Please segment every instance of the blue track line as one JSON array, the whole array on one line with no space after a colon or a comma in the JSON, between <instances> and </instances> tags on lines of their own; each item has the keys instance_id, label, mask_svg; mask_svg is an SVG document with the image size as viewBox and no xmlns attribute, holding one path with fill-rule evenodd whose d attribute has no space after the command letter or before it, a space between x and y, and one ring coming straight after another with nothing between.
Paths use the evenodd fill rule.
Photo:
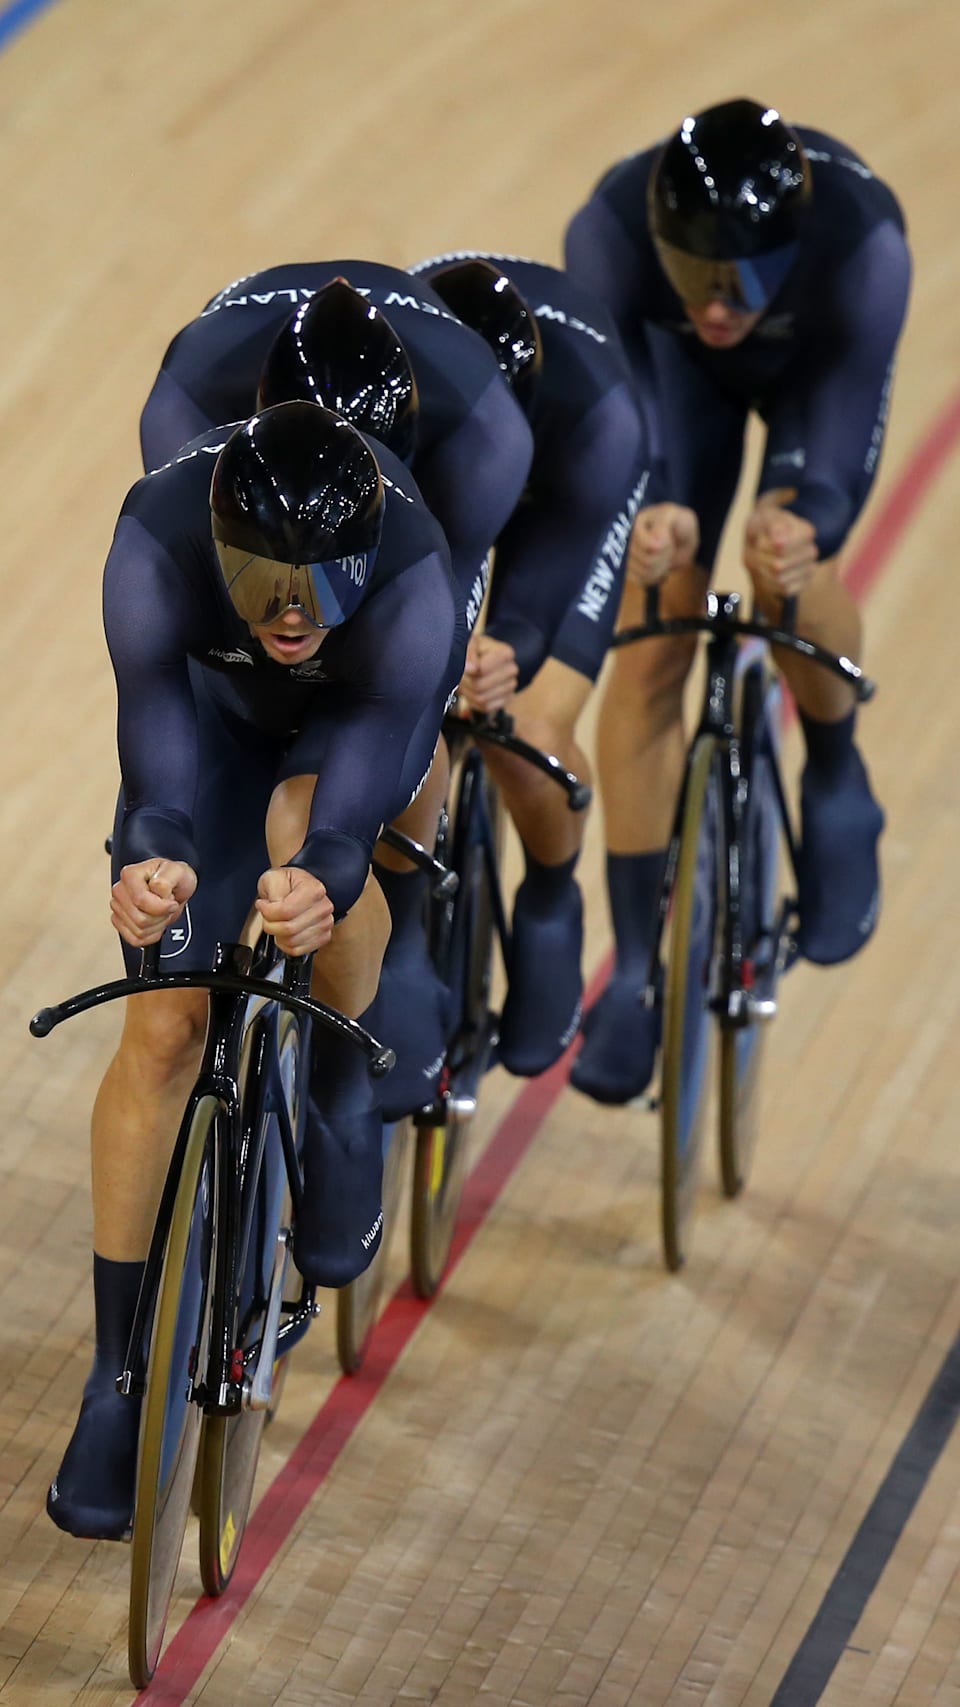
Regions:
<instances>
[{"instance_id":1,"label":"blue track line","mask_svg":"<svg viewBox=\"0 0 960 1707\"><path fill-rule=\"evenodd\" d=\"M897 1453L771 1703L771 1707L815 1707L845 1651L876 1586L951 1435L960 1412L960 1340L958 1336L936 1376L903 1443Z\"/></svg>"},{"instance_id":2,"label":"blue track line","mask_svg":"<svg viewBox=\"0 0 960 1707\"><path fill-rule=\"evenodd\" d=\"M13 2L0 10L0 52L8 45L12 39L26 28L33 18L53 4L55 0L13 0Z\"/></svg>"}]
</instances>

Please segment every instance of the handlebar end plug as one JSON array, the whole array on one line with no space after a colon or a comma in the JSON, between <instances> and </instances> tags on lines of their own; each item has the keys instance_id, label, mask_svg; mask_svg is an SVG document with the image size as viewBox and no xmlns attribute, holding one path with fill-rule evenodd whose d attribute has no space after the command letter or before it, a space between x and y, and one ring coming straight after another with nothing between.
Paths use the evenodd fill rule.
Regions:
<instances>
[{"instance_id":1,"label":"handlebar end plug","mask_svg":"<svg viewBox=\"0 0 960 1707\"><path fill-rule=\"evenodd\" d=\"M580 783L570 791L569 804L570 810L577 812L582 812L590 805L592 798L592 789L590 785L585 783Z\"/></svg>"},{"instance_id":2,"label":"handlebar end plug","mask_svg":"<svg viewBox=\"0 0 960 1707\"><path fill-rule=\"evenodd\" d=\"M55 1010L48 1008L43 1008L29 1021L29 1030L31 1035L36 1038L46 1037L52 1030L57 1022Z\"/></svg>"},{"instance_id":3,"label":"handlebar end plug","mask_svg":"<svg viewBox=\"0 0 960 1707\"><path fill-rule=\"evenodd\" d=\"M370 1063L370 1072L372 1077L381 1078L391 1071L396 1063L396 1055L393 1049L385 1046L373 1056Z\"/></svg>"}]
</instances>

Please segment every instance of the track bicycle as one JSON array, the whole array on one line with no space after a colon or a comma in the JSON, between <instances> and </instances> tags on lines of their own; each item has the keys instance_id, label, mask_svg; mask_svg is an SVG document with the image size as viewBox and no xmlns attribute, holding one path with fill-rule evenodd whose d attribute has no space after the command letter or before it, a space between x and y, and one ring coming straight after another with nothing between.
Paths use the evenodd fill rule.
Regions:
<instances>
[{"instance_id":1,"label":"track bicycle","mask_svg":"<svg viewBox=\"0 0 960 1707\"><path fill-rule=\"evenodd\" d=\"M700 1166L707 1095L711 1020L720 1046L717 1087L720 1170L724 1195L735 1197L746 1183L756 1140L759 1074L766 1028L777 1011L777 982L795 959L797 849L778 761L782 692L770 661L770 648L782 648L815 662L848 683L860 703L872 697L874 685L851 660L836 656L795 633L796 600L785 600L780 626L739 616L740 594L708 592L704 615L665 619L659 616L659 588L648 589L645 623L618 632L612 643L617 648L657 636L705 635L706 677L699 719L689 747L662 882L656 931L644 1004L662 1006L660 1114L661 1142L661 1234L666 1267L677 1271L687 1256ZM780 882L781 849L785 850L790 882Z\"/></svg>"},{"instance_id":2,"label":"track bicycle","mask_svg":"<svg viewBox=\"0 0 960 1707\"><path fill-rule=\"evenodd\" d=\"M477 1107L481 1079L495 1057L498 1017L490 1002L495 942L506 961L510 934L499 875L506 818L500 796L483 760L483 746L494 745L519 757L550 777L565 792L570 810L583 811L589 803L592 790L555 758L516 736L509 714L452 713L443 722L453 767L449 804L442 814L434 856L391 831L386 838L434 876L425 919L430 954L439 976L450 992L447 1045L434 1101L397 1126L385 1167L384 1202L385 1224L381 1247L368 1270L338 1295L338 1349L341 1365L348 1374L358 1368L376 1316L384 1278L388 1203L399 1204L402 1159L412 1127L413 1144L410 1234L411 1281L416 1296L429 1299L439 1286L448 1260L465 1178L469 1132Z\"/></svg>"},{"instance_id":3,"label":"track bicycle","mask_svg":"<svg viewBox=\"0 0 960 1707\"><path fill-rule=\"evenodd\" d=\"M311 1025L318 1022L346 1036L365 1052L374 1077L389 1071L395 1058L360 1026L309 996L311 957L282 957L268 935L256 944L221 944L210 971L161 972L158 945L144 951L140 975L94 988L35 1015L30 1030L40 1038L67 1019L110 1001L158 989L205 988L210 1002L207 1034L197 1079L187 1101L161 1198L119 1389L142 1403L132 1536L128 1655L131 1680L138 1689L149 1682L157 1666L192 1497L198 1510L201 1578L207 1594L222 1595L235 1568L250 1508L263 1423L275 1402L278 1373L317 1311L314 1289L300 1278L291 1262L292 1227L303 1192L300 1153L306 1117Z\"/></svg>"}]
</instances>

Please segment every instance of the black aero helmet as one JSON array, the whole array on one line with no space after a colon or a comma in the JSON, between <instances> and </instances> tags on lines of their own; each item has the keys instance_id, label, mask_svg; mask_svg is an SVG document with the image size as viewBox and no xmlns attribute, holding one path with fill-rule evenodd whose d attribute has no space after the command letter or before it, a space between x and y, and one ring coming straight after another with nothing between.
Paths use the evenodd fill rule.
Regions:
<instances>
[{"instance_id":1,"label":"black aero helmet","mask_svg":"<svg viewBox=\"0 0 960 1707\"><path fill-rule=\"evenodd\" d=\"M312 401L339 412L358 429L376 438L407 463L414 451L419 406L417 388L407 352L388 319L343 278L328 282L282 326L265 360L257 400L261 408L295 400Z\"/></svg>"},{"instance_id":2,"label":"black aero helmet","mask_svg":"<svg viewBox=\"0 0 960 1707\"><path fill-rule=\"evenodd\" d=\"M804 211L812 195L810 166L798 136L774 110L744 98L717 105L686 119L664 148L648 181L649 228L664 270L683 301L697 307L718 296L749 312L764 309L775 294L796 258Z\"/></svg>"},{"instance_id":3,"label":"black aero helmet","mask_svg":"<svg viewBox=\"0 0 960 1707\"><path fill-rule=\"evenodd\" d=\"M526 410L532 403L542 364L542 347L536 317L521 294L501 270L486 260L468 259L446 266L428 276L431 287L459 320L482 336L492 350L519 404Z\"/></svg>"},{"instance_id":4,"label":"black aero helmet","mask_svg":"<svg viewBox=\"0 0 960 1707\"><path fill-rule=\"evenodd\" d=\"M237 613L248 623L265 625L295 606L318 628L332 627L348 618L360 604L375 561L382 528L384 497L380 473L374 454L352 426L335 413L311 402L292 402L264 410L236 429L221 451L214 467L210 498L213 537L226 591Z\"/></svg>"}]
</instances>

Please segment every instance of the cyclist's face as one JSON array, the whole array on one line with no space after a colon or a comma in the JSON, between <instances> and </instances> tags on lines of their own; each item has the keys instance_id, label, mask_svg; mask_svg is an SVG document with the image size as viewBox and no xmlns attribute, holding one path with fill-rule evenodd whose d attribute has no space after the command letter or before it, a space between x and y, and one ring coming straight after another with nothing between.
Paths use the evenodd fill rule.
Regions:
<instances>
[{"instance_id":1,"label":"cyclist's face","mask_svg":"<svg viewBox=\"0 0 960 1707\"><path fill-rule=\"evenodd\" d=\"M700 341L712 348L733 348L745 339L761 319L763 310L752 312L733 306L721 298L715 298L702 305L685 304L685 311Z\"/></svg>"},{"instance_id":2,"label":"cyclist's face","mask_svg":"<svg viewBox=\"0 0 960 1707\"><path fill-rule=\"evenodd\" d=\"M284 663L300 663L314 657L323 643L329 630L318 630L297 607L291 607L269 623L261 625L249 624L251 634L261 643L268 656L276 661Z\"/></svg>"}]
</instances>

